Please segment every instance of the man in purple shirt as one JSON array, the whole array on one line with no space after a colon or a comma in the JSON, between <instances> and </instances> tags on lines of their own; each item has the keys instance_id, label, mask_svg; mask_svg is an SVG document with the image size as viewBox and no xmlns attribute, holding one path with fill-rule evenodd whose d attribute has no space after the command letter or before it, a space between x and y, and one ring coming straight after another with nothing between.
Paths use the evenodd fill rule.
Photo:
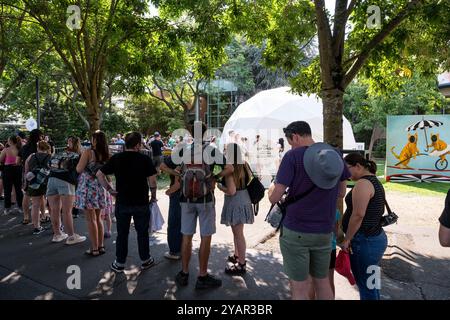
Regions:
<instances>
[{"instance_id":1,"label":"man in purple shirt","mask_svg":"<svg viewBox=\"0 0 450 320\"><path fill-rule=\"evenodd\" d=\"M275 183L269 190L269 198L272 204L280 201L284 193L288 188L288 197L302 196L299 200L288 205L280 236L280 247L283 257L284 270L290 280L292 299L307 299L312 278L318 299L333 299L333 294L328 277L328 269L330 260L332 235L335 225L335 215L338 196L344 198L346 190L346 181L351 175L343 162L342 155L329 145L322 143L315 143L312 138L310 125L303 121L297 121L288 125L284 130L288 143L293 147L284 156L279 168Z\"/></svg>"}]
</instances>

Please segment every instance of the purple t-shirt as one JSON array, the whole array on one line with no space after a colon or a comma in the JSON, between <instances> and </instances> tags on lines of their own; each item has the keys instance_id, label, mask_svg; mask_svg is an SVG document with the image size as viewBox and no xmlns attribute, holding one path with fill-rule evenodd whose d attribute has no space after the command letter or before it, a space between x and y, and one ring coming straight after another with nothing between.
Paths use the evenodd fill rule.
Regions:
<instances>
[{"instance_id":1,"label":"purple t-shirt","mask_svg":"<svg viewBox=\"0 0 450 320\"><path fill-rule=\"evenodd\" d=\"M312 233L330 233L334 231L335 225L335 217L339 183L334 188L327 190L316 187L306 196L298 201L288 206L286 217L283 222L283 226L289 229L297 232ZM289 187L289 195L299 195L309 190L314 185L303 167L303 158L307 147L300 147L288 151L283 158L278 171L275 182ZM341 181L347 180L351 175L345 164L341 177Z\"/></svg>"}]
</instances>

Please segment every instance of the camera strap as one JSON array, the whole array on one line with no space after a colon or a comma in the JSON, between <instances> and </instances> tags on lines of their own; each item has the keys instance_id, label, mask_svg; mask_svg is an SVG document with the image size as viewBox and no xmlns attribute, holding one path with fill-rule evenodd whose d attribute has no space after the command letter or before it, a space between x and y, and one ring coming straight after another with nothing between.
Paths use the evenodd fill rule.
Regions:
<instances>
[{"instance_id":1,"label":"camera strap","mask_svg":"<svg viewBox=\"0 0 450 320\"><path fill-rule=\"evenodd\" d=\"M385 196L384 195L384 200L385 206L388 212L388 214L392 214L392 210L391 210L389 205L387 201Z\"/></svg>"}]
</instances>

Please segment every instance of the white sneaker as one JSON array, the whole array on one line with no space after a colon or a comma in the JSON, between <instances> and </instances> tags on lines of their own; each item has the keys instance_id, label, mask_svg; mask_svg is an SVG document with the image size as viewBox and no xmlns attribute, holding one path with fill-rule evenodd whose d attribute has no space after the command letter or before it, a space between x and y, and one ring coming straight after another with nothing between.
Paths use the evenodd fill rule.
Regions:
<instances>
[{"instance_id":1,"label":"white sneaker","mask_svg":"<svg viewBox=\"0 0 450 320\"><path fill-rule=\"evenodd\" d=\"M170 252L166 252L164 255L165 258L172 260L178 260L182 257L179 255L173 254Z\"/></svg>"},{"instance_id":2,"label":"white sneaker","mask_svg":"<svg viewBox=\"0 0 450 320\"><path fill-rule=\"evenodd\" d=\"M3 215L8 215L12 212L11 209L5 209L4 208Z\"/></svg>"},{"instance_id":3,"label":"white sneaker","mask_svg":"<svg viewBox=\"0 0 450 320\"><path fill-rule=\"evenodd\" d=\"M81 236L77 234L73 234L72 236L68 237L66 241L66 245L71 245L75 244L80 243L86 240L86 238L85 236Z\"/></svg>"},{"instance_id":4,"label":"white sneaker","mask_svg":"<svg viewBox=\"0 0 450 320\"><path fill-rule=\"evenodd\" d=\"M62 235L54 235L52 239L52 242L57 243L61 242L67 239L68 237L69 236L65 233L60 234Z\"/></svg>"}]
</instances>

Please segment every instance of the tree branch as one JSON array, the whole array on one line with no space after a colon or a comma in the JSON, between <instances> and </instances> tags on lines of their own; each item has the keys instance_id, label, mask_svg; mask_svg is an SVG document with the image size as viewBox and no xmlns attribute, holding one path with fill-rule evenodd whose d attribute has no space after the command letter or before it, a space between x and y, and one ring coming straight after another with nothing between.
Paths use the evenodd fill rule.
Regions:
<instances>
[{"instance_id":1,"label":"tree branch","mask_svg":"<svg viewBox=\"0 0 450 320\"><path fill-rule=\"evenodd\" d=\"M89 131L90 127L88 120L86 118L79 109L76 105L76 101L78 96L78 91L74 86L74 92L72 98L72 105L74 109L80 117L83 122L86 126Z\"/></svg>"},{"instance_id":2,"label":"tree branch","mask_svg":"<svg viewBox=\"0 0 450 320\"><path fill-rule=\"evenodd\" d=\"M397 16L392 19L389 23L385 25L379 33L372 38L362 50L354 63L344 76L343 83L343 88L346 88L351 82L357 74L364 64L370 55L371 51L378 45L388 36L394 31L396 27L402 23L415 8L423 3L423 0L411 0L406 6L403 10L399 12Z\"/></svg>"},{"instance_id":3,"label":"tree branch","mask_svg":"<svg viewBox=\"0 0 450 320\"><path fill-rule=\"evenodd\" d=\"M325 88L331 87L330 88L334 87L332 76L333 51L332 48L332 38L330 26L327 15L326 17L324 0L314 0L317 22L316 22L318 31L319 45L320 58L321 66L321 70L322 86Z\"/></svg>"},{"instance_id":4,"label":"tree branch","mask_svg":"<svg viewBox=\"0 0 450 320\"><path fill-rule=\"evenodd\" d=\"M19 72L19 73L13 81L0 98L0 105L3 104L6 99L14 88L16 88L24 78L22 73ZM40 60L48 53L52 50L53 46L51 46L39 55L27 65L23 69L27 70L32 66L38 62Z\"/></svg>"},{"instance_id":5,"label":"tree branch","mask_svg":"<svg viewBox=\"0 0 450 320\"><path fill-rule=\"evenodd\" d=\"M170 102L165 99L163 91L164 91L154 76L153 75L152 80L153 82L160 92L161 93L161 97L158 96L154 94L150 88L148 88L149 94L153 97L165 103L167 107L171 110L172 114L175 114L175 110L173 106Z\"/></svg>"},{"instance_id":6,"label":"tree branch","mask_svg":"<svg viewBox=\"0 0 450 320\"><path fill-rule=\"evenodd\" d=\"M334 52L341 52L341 49L343 49L343 43L347 21L348 16L347 13L348 12L347 8L347 4L348 0L337 0L335 7L334 21L333 32L333 48Z\"/></svg>"}]
</instances>

